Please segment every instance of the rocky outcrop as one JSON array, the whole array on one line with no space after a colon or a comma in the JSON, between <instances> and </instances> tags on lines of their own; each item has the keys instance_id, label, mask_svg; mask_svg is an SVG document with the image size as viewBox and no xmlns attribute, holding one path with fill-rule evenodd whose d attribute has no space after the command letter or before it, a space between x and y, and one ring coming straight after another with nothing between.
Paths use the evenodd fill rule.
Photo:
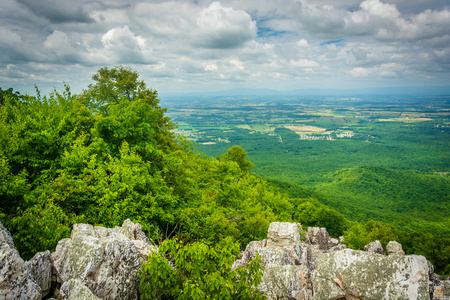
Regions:
<instances>
[{"instance_id":1,"label":"rocky outcrop","mask_svg":"<svg viewBox=\"0 0 450 300\"><path fill-rule=\"evenodd\" d=\"M42 296L48 295L50 291L52 280L52 263L50 257L50 251L46 250L48 251L36 253L33 258L25 263L25 267L31 276L41 289Z\"/></svg>"},{"instance_id":2,"label":"rocky outcrop","mask_svg":"<svg viewBox=\"0 0 450 300\"><path fill-rule=\"evenodd\" d=\"M13 240L9 231L5 228L1 222L0 223L0 246L4 245L8 245L11 248L15 248L15 246Z\"/></svg>"},{"instance_id":3,"label":"rocky outcrop","mask_svg":"<svg viewBox=\"0 0 450 300\"><path fill-rule=\"evenodd\" d=\"M27 300L42 299L41 289L28 271L23 260L15 248L12 248L9 244L5 243L0 246L0 299L20 300L18 299Z\"/></svg>"},{"instance_id":4,"label":"rocky outcrop","mask_svg":"<svg viewBox=\"0 0 450 300\"><path fill-rule=\"evenodd\" d=\"M10 234L0 222L0 299L22 299L24 300L29 299L33 300L42 298L42 292L41 288L30 272L32 262L27 266L15 248L13 240Z\"/></svg>"},{"instance_id":5,"label":"rocky outcrop","mask_svg":"<svg viewBox=\"0 0 450 300\"><path fill-rule=\"evenodd\" d=\"M316 268L314 272L313 286L314 288L314 299L328 299L333 298L337 299L342 298L375 300L384 299L429 299L428 288L428 267L426 259L422 256L410 255L412 256L391 256L387 257L379 254L345 249L345 250L321 254L316 262Z\"/></svg>"},{"instance_id":6,"label":"rocky outcrop","mask_svg":"<svg viewBox=\"0 0 450 300\"><path fill-rule=\"evenodd\" d=\"M393 255L404 256L405 254L405 253L402 248L401 244L395 241L391 241L387 244L386 249L388 255Z\"/></svg>"},{"instance_id":7,"label":"rocky outcrop","mask_svg":"<svg viewBox=\"0 0 450 300\"><path fill-rule=\"evenodd\" d=\"M143 261L147 259L150 252L158 250L150 242L143 232L140 225L126 220L121 227L112 228L96 227L86 224L75 224L70 238L61 240L58 244L54 253L46 252L37 253L30 261L24 262L15 248L10 234L0 222L0 299L41 299L45 297L51 299L69 299L73 300L96 299L138 299L138 290L140 279L137 273Z\"/></svg>"},{"instance_id":8,"label":"rocky outcrop","mask_svg":"<svg viewBox=\"0 0 450 300\"><path fill-rule=\"evenodd\" d=\"M312 245L318 245L320 250L329 250L339 244L339 240L337 239L331 238L331 237L325 228L313 227L308 227L307 231L306 232L305 243Z\"/></svg>"},{"instance_id":9,"label":"rocky outcrop","mask_svg":"<svg viewBox=\"0 0 450 300\"><path fill-rule=\"evenodd\" d=\"M371 242L364 247L364 251L378 254L385 255L386 254L380 241L376 240L376 241Z\"/></svg>"},{"instance_id":10,"label":"rocky outcrop","mask_svg":"<svg viewBox=\"0 0 450 300\"><path fill-rule=\"evenodd\" d=\"M72 300L101 300L101 298L95 296L89 288L85 285L84 284L82 280L78 279L69 279L71 280L65 282L61 287L60 290L60 294L63 299Z\"/></svg>"},{"instance_id":11,"label":"rocky outcrop","mask_svg":"<svg viewBox=\"0 0 450 300\"><path fill-rule=\"evenodd\" d=\"M275 222L270 225L266 240L250 242L232 267L245 266L258 254L265 269L258 289L270 299L307 299L311 300L328 299L427 299L450 300L450 281L443 281L439 275L434 274L434 267L424 257L415 255L405 255L400 244L392 241L386 246L387 256L380 242L376 241L366 245L364 252L346 249L345 245L341 244L342 239L333 239L324 228L311 227L304 231L300 224ZM137 272L151 251L157 250L143 233L140 225L126 220L121 227L111 228L98 227L85 224L74 225L71 237L60 241L54 253L46 252L37 253L30 261L24 262L15 248L10 234L0 222L0 299L96 300L101 299L138 299L139 278Z\"/></svg>"},{"instance_id":12,"label":"rocky outcrop","mask_svg":"<svg viewBox=\"0 0 450 300\"><path fill-rule=\"evenodd\" d=\"M376 241L366 246L366 252L346 249L345 245L339 244L340 240L331 238L325 228L312 227L303 232L301 224L275 222L270 225L266 240L251 242L242 253L240 258L235 261L234 267L247 265L258 253L265 268L259 290L270 299L377 299L444 299L449 291L446 281L440 281L432 269L432 265L422 256L412 255L405 256L400 244L392 241L387 248L389 256L386 255L380 242ZM430 286L435 287L432 291ZM431 284L434 277L435 282Z\"/></svg>"},{"instance_id":13,"label":"rocky outcrop","mask_svg":"<svg viewBox=\"0 0 450 300\"><path fill-rule=\"evenodd\" d=\"M304 264L310 258L312 252L305 247L301 240L299 228L299 224L274 222L270 224L268 232L267 240L252 242L247 246L240 259L236 260L233 267L242 266L247 266L250 261L258 254L261 258L261 263L265 268L261 283L259 286L260 291L267 295L269 299L309 299L312 291L310 282L308 266Z\"/></svg>"},{"instance_id":14,"label":"rocky outcrop","mask_svg":"<svg viewBox=\"0 0 450 300\"><path fill-rule=\"evenodd\" d=\"M141 231L140 226L126 220L122 226L111 229L84 224L75 224L72 231L71 238L62 240L58 244L55 251L51 256L56 273L58 282L64 284L73 279L80 279L95 296L104 299L138 299L138 290L140 278L137 273L143 261L147 258L149 251L156 250ZM70 284L70 287L79 285Z\"/></svg>"},{"instance_id":15,"label":"rocky outcrop","mask_svg":"<svg viewBox=\"0 0 450 300\"><path fill-rule=\"evenodd\" d=\"M433 299L434 300L449 300L450 298L450 280L440 281L439 285L434 286Z\"/></svg>"}]
</instances>

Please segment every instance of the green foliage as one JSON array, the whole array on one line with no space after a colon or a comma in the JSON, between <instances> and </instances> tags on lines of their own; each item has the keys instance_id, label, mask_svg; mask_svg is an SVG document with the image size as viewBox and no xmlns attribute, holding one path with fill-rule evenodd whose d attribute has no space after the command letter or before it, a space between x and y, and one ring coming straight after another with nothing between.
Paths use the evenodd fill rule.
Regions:
<instances>
[{"instance_id":1,"label":"green foliage","mask_svg":"<svg viewBox=\"0 0 450 300\"><path fill-rule=\"evenodd\" d=\"M221 156L221 160L224 161L233 161L237 163L242 171L246 172L255 167L253 163L248 160L246 151L239 146L235 145L228 149L226 153Z\"/></svg>"},{"instance_id":2,"label":"green foliage","mask_svg":"<svg viewBox=\"0 0 450 300\"><path fill-rule=\"evenodd\" d=\"M161 224L175 223L174 210L177 198L164 180L164 155L182 148L173 133L173 124L160 106L156 93L137 80L137 74L126 68L120 67L109 70L103 67L94 78L98 82L80 96L73 95L67 85L62 95L55 91L48 96L41 97L40 92L34 97L2 92L2 101L0 108L0 190L2 221L21 243L20 250L26 257L36 250L53 249L59 238L66 236L72 224L77 220L111 226L119 225L127 217L143 223L145 229L149 230ZM46 237L46 223L53 225L55 231L51 238L35 239L40 235ZM35 224L27 230L26 225L31 215ZM113 100L107 91L115 92ZM106 93L100 102L102 92ZM51 218L50 212L57 214Z\"/></svg>"},{"instance_id":3,"label":"green foliage","mask_svg":"<svg viewBox=\"0 0 450 300\"><path fill-rule=\"evenodd\" d=\"M159 251L150 254L148 261L144 263L140 272L141 279L140 290L142 299L264 299L256 288L261 280L263 269L260 265L259 256L250 262L247 268L241 267L231 270L232 265L239 252L239 244L227 238L214 246L200 241L185 245L176 239L165 240L159 247Z\"/></svg>"},{"instance_id":4,"label":"green foliage","mask_svg":"<svg viewBox=\"0 0 450 300\"><path fill-rule=\"evenodd\" d=\"M9 225L13 228L12 232L16 247L24 259L30 259L36 253L50 249L54 249L59 240L70 237L71 225L83 220L72 214L67 215L61 208L55 205L51 199L47 199L42 202L30 207L23 211L19 209L17 217L12 218L6 225Z\"/></svg>"},{"instance_id":5,"label":"green foliage","mask_svg":"<svg viewBox=\"0 0 450 300\"><path fill-rule=\"evenodd\" d=\"M348 247L352 249L359 250L363 250L365 245L372 241L368 238L368 234L366 230L362 224L358 223L354 223L348 230L344 232L344 244Z\"/></svg>"},{"instance_id":6,"label":"green foliage","mask_svg":"<svg viewBox=\"0 0 450 300\"><path fill-rule=\"evenodd\" d=\"M0 88L0 105L7 101L9 101L17 105L18 104L23 101L23 99L27 97L28 96L22 95L18 91L14 92L12 87L6 90L2 90L4 89Z\"/></svg>"},{"instance_id":7,"label":"green foliage","mask_svg":"<svg viewBox=\"0 0 450 300\"><path fill-rule=\"evenodd\" d=\"M110 104L116 103L125 98L129 101L133 101L144 93L147 99L149 95L152 100L156 100L155 92L147 89L146 84L142 81L138 80L139 74L128 67L119 66L109 69L106 67L100 68L96 74L92 78L95 82L95 84L90 84L88 88L83 95L84 100L90 108L94 108L106 112Z\"/></svg>"},{"instance_id":8,"label":"green foliage","mask_svg":"<svg viewBox=\"0 0 450 300\"><path fill-rule=\"evenodd\" d=\"M409 172L388 170L374 167L361 167L359 168L345 169L329 175L324 179L328 181L320 185L316 190L324 195L323 202L336 209L340 210L344 207L348 208L342 212L352 219L358 221L366 222L371 218L387 223L388 222L405 231L417 231L428 232L446 237L450 236L450 221L448 217L448 200L450 196L450 178L437 175L416 174Z\"/></svg>"},{"instance_id":9,"label":"green foliage","mask_svg":"<svg viewBox=\"0 0 450 300\"><path fill-rule=\"evenodd\" d=\"M389 241L394 241L398 239L399 232L393 225L385 223L378 221L371 220L364 225L355 222L349 229L344 232L344 243L350 248L358 250L364 250L364 246L372 241L379 240L384 247L388 244Z\"/></svg>"},{"instance_id":10,"label":"green foliage","mask_svg":"<svg viewBox=\"0 0 450 300\"><path fill-rule=\"evenodd\" d=\"M166 109L160 107L156 92L147 88L134 71L124 67L102 68L93 78L95 82L79 96L71 94L68 85L62 94L55 91L48 96L22 97L20 101L12 101L8 93L0 106L0 164L1 220L21 243L20 250L26 259L37 250L54 249L59 238L67 236L73 223L80 221L107 226L118 226L127 218L140 223L153 239L159 241L176 234L187 242L203 239L209 243L220 243L222 239L230 238L244 245L251 241L264 238L270 223L277 220L291 222L293 207L289 199L262 179L252 174L250 170L254 165L248 160L246 153L240 146L233 147L219 159L206 158L193 151L188 144L173 134L174 125L165 114ZM55 230L51 236L47 223ZM29 223L34 225L29 228L25 226Z\"/></svg>"}]
</instances>

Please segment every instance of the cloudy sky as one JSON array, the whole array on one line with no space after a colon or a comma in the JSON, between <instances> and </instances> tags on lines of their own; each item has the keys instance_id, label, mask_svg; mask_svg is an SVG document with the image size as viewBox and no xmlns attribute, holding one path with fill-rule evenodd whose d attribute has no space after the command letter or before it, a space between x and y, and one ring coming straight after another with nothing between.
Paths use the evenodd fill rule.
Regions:
<instances>
[{"instance_id":1,"label":"cloudy sky","mask_svg":"<svg viewBox=\"0 0 450 300\"><path fill-rule=\"evenodd\" d=\"M0 88L12 87L22 92L34 93L34 84L44 90L53 87L60 88L65 81L76 93L87 87L93 75L101 66L127 65L138 71L147 84L162 93L225 90L235 88L268 88L282 90L310 88L356 88L402 86L435 86L450 85L450 0L226 0L222 1L192 0L169 1L111 0L0 0Z\"/></svg>"}]
</instances>

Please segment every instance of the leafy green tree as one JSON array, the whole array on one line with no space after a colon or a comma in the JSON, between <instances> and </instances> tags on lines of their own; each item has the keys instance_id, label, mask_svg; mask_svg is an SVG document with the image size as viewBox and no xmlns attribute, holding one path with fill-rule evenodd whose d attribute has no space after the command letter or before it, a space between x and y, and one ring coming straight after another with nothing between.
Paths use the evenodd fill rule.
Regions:
<instances>
[{"instance_id":1,"label":"leafy green tree","mask_svg":"<svg viewBox=\"0 0 450 300\"><path fill-rule=\"evenodd\" d=\"M234 242L229 237L214 246L200 241L185 245L176 239L165 240L160 246L158 252L151 253L147 261L143 265L140 272L141 280L140 287L141 299L263 299L263 295L256 289L261 280L263 269L260 265L259 257L251 261L247 268L239 267L233 270L231 268L234 261L239 252L239 244Z\"/></svg>"},{"instance_id":2,"label":"leafy green tree","mask_svg":"<svg viewBox=\"0 0 450 300\"><path fill-rule=\"evenodd\" d=\"M0 88L0 105L4 103L4 102L8 100L14 103L15 104L19 104L22 102L24 98L28 98L27 97L26 95L21 95L19 91L14 92L12 87L6 90L2 90L4 89Z\"/></svg>"},{"instance_id":3,"label":"leafy green tree","mask_svg":"<svg viewBox=\"0 0 450 300\"><path fill-rule=\"evenodd\" d=\"M119 66L109 69L105 67L100 69L92 78L95 82L88 87L80 96L80 100L90 108L99 111L105 116L97 126L97 129L102 137L116 145L116 149L122 144L118 141L125 139L129 143L131 147L148 147L148 143L152 144L162 151L169 152L180 148L179 147L173 131L175 125L166 114L167 109L159 106L160 101L156 91L147 87L143 80L139 80L139 74L128 67ZM149 149L146 151L153 151Z\"/></svg>"},{"instance_id":4,"label":"leafy green tree","mask_svg":"<svg viewBox=\"0 0 450 300\"><path fill-rule=\"evenodd\" d=\"M96 82L89 85L88 89L84 92L83 97L89 107L105 111L106 113L108 104L116 103L125 98L130 101L135 100L141 93L145 93L151 96L156 106L157 102L155 92L147 89L146 84L142 81L138 80L139 74L128 67L119 66L109 69L106 67L100 68L96 74L91 78Z\"/></svg>"},{"instance_id":5,"label":"leafy green tree","mask_svg":"<svg viewBox=\"0 0 450 300\"><path fill-rule=\"evenodd\" d=\"M16 247L24 259L30 259L35 253L49 249L54 249L59 240L70 236L70 232L72 228L72 224L84 221L83 219L78 217L74 213L67 214L58 206L53 203L52 199L44 199L43 201L24 210L18 209L18 213L16 217L12 218L8 225L12 226L12 232Z\"/></svg>"},{"instance_id":6,"label":"leafy green tree","mask_svg":"<svg viewBox=\"0 0 450 300\"><path fill-rule=\"evenodd\" d=\"M398 239L398 231L393 225L385 223L378 221L371 220L363 225L359 223L354 222L350 228L344 232L344 243L350 248L359 250L363 250L365 245L366 245L372 241L379 240L385 248L389 241L394 241Z\"/></svg>"},{"instance_id":7,"label":"leafy green tree","mask_svg":"<svg viewBox=\"0 0 450 300\"><path fill-rule=\"evenodd\" d=\"M344 244L346 244L349 248L357 250L363 250L365 245L372 241L370 239L367 231L362 224L358 223L355 222L349 229L344 232Z\"/></svg>"},{"instance_id":8,"label":"leafy green tree","mask_svg":"<svg viewBox=\"0 0 450 300\"><path fill-rule=\"evenodd\" d=\"M227 152L221 156L221 160L224 161L232 161L236 162L241 170L245 172L249 171L256 166L250 161L248 159L246 151L241 147L237 145L236 145L229 148Z\"/></svg>"},{"instance_id":9,"label":"leafy green tree","mask_svg":"<svg viewBox=\"0 0 450 300\"><path fill-rule=\"evenodd\" d=\"M379 240L384 247L390 242L388 241L396 241L398 238L398 231L393 225L385 223L379 221L369 220L364 226L365 230L368 232L368 236L371 241L378 240Z\"/></svg>"}]
</instances>

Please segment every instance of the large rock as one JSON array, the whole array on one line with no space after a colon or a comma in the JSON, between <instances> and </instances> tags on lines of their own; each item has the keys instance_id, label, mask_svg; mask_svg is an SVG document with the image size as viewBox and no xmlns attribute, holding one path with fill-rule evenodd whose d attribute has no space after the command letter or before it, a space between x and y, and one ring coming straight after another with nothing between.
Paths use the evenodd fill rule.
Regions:
<instances>
[{"instance_id":1,"label":"large rock","mask_svg":"<svg viewBox=\"0 0 450 300\"><path fill-rule=\"evenodd\" d=\"M387 244L386 249L388 255L395 255L404 256L405 254L405 253L402 248L402 245L399 243L395 241L391 241Z\"/></svg>"},{"instance_id":2,"label":"large rock","mask_svg":"<svg viewBox=\"0 0 450 300\"><path fill-rule=\"evenodd\" d=\"M5 228L1 222L0 223L0 246L5 244L9 245L10 248L14 248L15 250L15 246L11 235L9 231Z\"/></svg>"},{"instance_id":3,"label":"large rock","mask_svg":"<svg viewBox=\"0 0 450 300\"><path fill-rule=\"evenodd\" d=\"M59 242L54 253L51 255L59 282L63 285L73 279L79 279L90 289L95 296L104 299L138 299L138 288L140 279L137 272L151 249L156 250L149 242L138 226L127 219L122 226L111 229L100 227L96 227L86 224L74 224L70 239L64 239ZM135 245L140 244L140 253Z\"/></svg>"},{"instance_id":4,"label":"large rock","mask_svg":"<svg viewBox=\"0 0 450 300\"><path fill-rule=\"evenodd\" d=\"M337 299L341 298L352 299L380 300L381 299L429 299L428 282L428 267L427 260L422 256L411 255L409 256L385 256L377 254L346 249L345 250L321 254L316 261L315 275L313 280L314 294L314 299Z\"/></svg>"},{"instance_id":5,"label":"large rock","mask_svg":"<svg viewBox=\"0 0 450 300\"><path fill-rule=\"evenodd\" d=\"M450 280L444 280L446 281L441 281L439 284L434 287L433 300L450 300Z\"/></svg>"},{"instance_id":6,"label":"large rock","mask_svg":"<svg viewBox=\"0 0 450 300\"><path fill-rule=\"evenodd\" d=\"M46 250L48 251L36 253L33 258L25 263L25 266L33 279L38 284L41 289L42 296L48 295L50 291L52 280L52 263L50 257L50 251Z\"/></svg>"},{"instance_id":7,"label":"large rock","mask_svg":"<svg viewBox=\"0 0 450 300\"><path fill-rule=\"evenodd\" d=\"M300 224L284 222L274 222L269 225L267 240L267 246L273 246L280 247L289 246L294 247L296 251L299 251L299 247L301 243L300 233L299 228Z\"/></svg>"},{"instance_id":8,"label":"large rock","mask_svg":"<svg viewBox=\"0 0 450 300\"><path fill-rule=\"evenodd\" d=\"M380 241L376 240L376 241L371 242L364 247L364 251L384 255L386 254Z\"/></svg>"},{"instance_id":9,"label":"large rock","mask_svg":"<svg viewBox=\"0 0 450 300\"><path fill-rule=\"evenodd\" d=\"M328 250L338 245L339 241L338 239L333 239L329 234L325 228L313 227L308 227L306 234L305 242L308 244L314 245L318 245L320 250Z\"/></svg>"},{"instance_id":10,"label":"large rock","mask_svg":"<svg viewBox=\"0 0 450 300\"><path fill-rule=\"evenodd\" d=\"M265 294L268 299L311 299L312 295L312 289L311 282L309 278L309 270L306 266L296 265L271 265L265 268L261 283L258 287L261 292Z\"/></svg>"},{"instance_id":11,"label":"large rock","mask_svg":"<svg viewBox=\"0 0 450 300\"><path fill-rule=\"evenodd\" d=\"M79 279L71 279L63 284L60 289L61 296L63 300L101 300L101 298L96 297L91 291L88 287L85 286L83 282Z\"/></svg>"},{"instance_id":12,"label":"large rock","mask_svg":"<svg viewBox=\"0 0 450 300\"><path fill-rule=\"evenodd\" d=\"M28 270L23 260L15 248L11 247L9 243L5 242L0 245L0 299L7 300L33 300L42 299L41 289L37 283L34 280Z\"/></svg>"},{"instance_id":13,"label":"large rock","mask_svg":"<svg viewBox=\"0 0 450 300\"><path fill-rule=\"evenodd\" d=\"M433 273L433 266L422 256L411 255L405 256L400 244L396 242L390 242L388 249L390 256L386 256L380 242L376 241L366 246L366 252L346 249L345 245L340 244L340 240L331 238L325 228L311 227L305 232L302 231L300 224L276 222L269 225L267 240L250 242L241 254L240 258L236 260L234 266L246 266L258 253L261 258L261 263L265 268L259 290L270 299L364 299L368 300L411 299L429 299L450 300L447 295L450 291L448 287L449 282L440 280L440 277Z\"/></svg>"},{"instance_id":14,"label":"large rock","mask_svg":"<svg viewBox=\"0 0 450 300\"><path fill-rule=\"evenodd\" d=\"M263 293L270 299L309 299L312 294L312 288L310 278L310 272L308 266L301 262L311 257L310 245L307 245L301 242L299 224L282 222L275 222L270 224L268 232L267 240L251 242L247 245L246 250L242 252L240 259L238 259L232 267L243 266L247 266L250 260L254 259L257 252L261 259L261 263L265 268L259 289ZM318 245L314 246L318 249Z\"/></svg>"}]
</instances>

